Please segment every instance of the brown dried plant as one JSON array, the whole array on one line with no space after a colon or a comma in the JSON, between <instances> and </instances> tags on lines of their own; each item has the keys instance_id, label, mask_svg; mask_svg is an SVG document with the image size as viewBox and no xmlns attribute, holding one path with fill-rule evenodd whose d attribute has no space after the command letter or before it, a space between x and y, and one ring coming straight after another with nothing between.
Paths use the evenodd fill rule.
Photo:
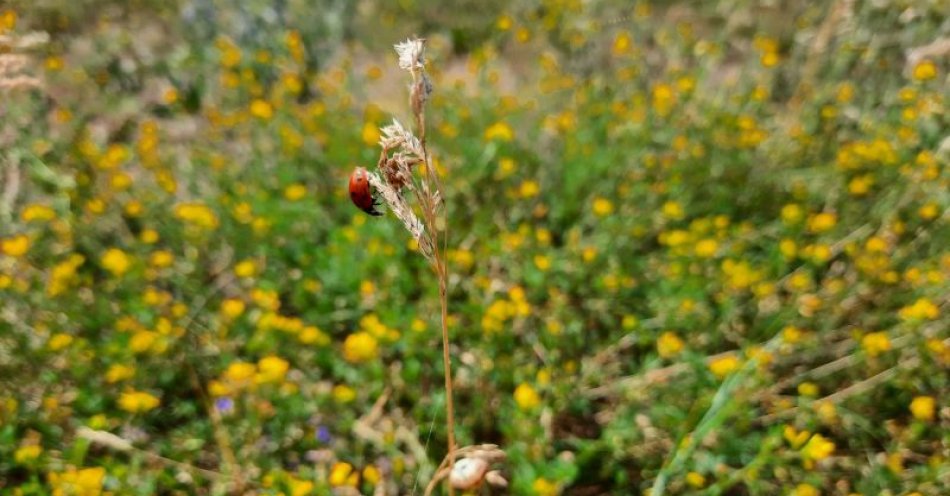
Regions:
<instances>
[{"instance_id":1,"label":"brown dried plant","mask_svg":"<svg viewBox=\"0 0 950 496\"><path fill-rule=\"evenodd\" d=\"M441 323L446 405L447 454L426 493L430 493L438 483L459 469L455 462L457 456L464 456L472 447L456 449L453 391L449 332L447 322L447 290L448 272L445 255L448 223L444 221L444 209L441 183L427 147L425 107L434 88L426 72L425 39L411 39L395 45L400 67L410 73L411 77L409 104L415 121L415 133L396 120L381 129L381 152L377 165L378 173L368 173L370 183L418 244L419 250L429 263L438 279L441 310ZM501 478L497 471L479 470L477 485L486 477L496 481ZM490 461L495 462L504 458L504 453L495 447ZM453 482L449 486L449 494L462 487ZM472 464L467 462L463 468L467 471ZM471 460L467 457L458 461Z\"/></svg>"},{"instance_id":2,"label":"brown dried plant","mask_svg":"<svg viewBox=\"0 0 950 496\"><path fill-rule=\"evenodd\" d=\"M48 34L41 32L31 32L20 36L12 33L0 34L0 91L5 92L20 89L37 89L42 88L42 81L29 73L34 60L27 54L30 50L48 43Z\"/></svg>"}]
</instances>

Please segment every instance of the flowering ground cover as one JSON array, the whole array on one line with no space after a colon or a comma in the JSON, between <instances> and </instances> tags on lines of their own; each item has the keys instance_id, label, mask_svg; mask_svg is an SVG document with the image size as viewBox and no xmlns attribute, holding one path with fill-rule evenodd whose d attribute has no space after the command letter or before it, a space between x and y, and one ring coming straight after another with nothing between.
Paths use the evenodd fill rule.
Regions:
<instances>
[{"instance_id":1,"label":"flowering ground cover","mask_svg":"<svg viewBox=\"0 0 950 496\"><path fill-rule=\"evenodd\" d=\"M496 466L508 489L487 483L472 494L849 494L938 495L950 493L950 119L945 108L950 91L950 7L938 0L638 2L548 0L504 2L401 2L10 0L0 3L0 494L424 494L448 451L439 286L422 247L384 205L379 219L354 207L346 186L355 167L375 168L392 122L414 123L406 80L392 45L417 34L426 38L426 69L433 88L425 116L426 144L444 208L428 229L445 233L447 323L451 345L456 446L497 444Z\"/></svg>"}]
</instances>

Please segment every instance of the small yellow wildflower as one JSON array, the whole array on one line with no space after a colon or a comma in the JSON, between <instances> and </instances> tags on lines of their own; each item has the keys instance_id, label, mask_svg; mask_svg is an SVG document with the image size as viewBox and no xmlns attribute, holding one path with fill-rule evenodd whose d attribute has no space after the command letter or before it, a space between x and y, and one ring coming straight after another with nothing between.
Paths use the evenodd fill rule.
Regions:
<instances>
[{"instance_id":1,"label":"small yellow wildflower","mask_svg":"<svg viewBox=\"0 0 950 496\"><path fill-rule=\"evenodd\" d=\"M253 277L257 272L257 265L254 259L245 259L237 264L234 269L235 275L242 278L246 278Z\"/></svg>"},{"instance_id":2,"label":"small yellow wildflower","mask_svg":"<svg viewBox=\"0 0 950 496\"><path fill-rule=\"evenodd\" d=\"M811 382L804 382L799 384L797 388L799 395L807 397L816 397L819 393L819 389L817 385Z\"/></svg>"},{"instance_id":3,"label":"small yellow wildflower","mask_svg":"<svg viewBox=\"0 0 950 496\"><path fill-rule=\"evenodd\" d=\"M541 402L541 398L535 389L531 386L525 383L521 383L515 390L513 395L516 403L521 410L526 411L534 410Z\"/></svg>"},{"instance_id":4,"label":"small yellow wildflower","mask_svg":"<svg viewBox=\"0 0 950 496\"><path fill-rule=\"evenodd\" d=\"M105 378L108 383L115 383L130 379L134 376L135 370L134 368L126 365L118 364L114 364L109 367L105 375Z\"/></svg>"},{"instance_id":5,"label":"small yellow wildflower","mask_svg":"<svg viewBox=\"0 0 950 496\"><path fill-rule=\"evenodd\" d=\"M704 239L697 242L694 249L696 255L702 258L709 258L714 256L718 249L718 242L710 238Z\"/></svg>"},{"instance_id":6,"label":"small yellow wildflower","mask_svg":"<svg viewBox=\"0 0 950 496\"><path fill-rule=\"evenodd\" d=\"M935 63L926 59L917 63L914 68L912 76L915 80L922 81L930 80L936 78L937 74L937 69Z\"/></svg>"},{"instance_id":7,"label":"small yellow wildflower","mask_svg":"<svg viewBox=\"0 0 950 496\"><path fill-rule=\"evenodd\" d=\"M820 233L827 232L835 226L837 222L837 218L836 214L828 212L822 212L812 216L809 220L808 225L809 231L813 233Z\"/></svg>"},{"instance_id":8,"label":"small yellow wildflower","mask_svg":"<svg viewBox=\"0 0 950 496\"><path fill-rule=\"evenodd\" d=\"M220 310L223 315L229 319L234 319L242 315L246 307L245 303L241 300L234 298L228 298L223 300L221 304Z\"/></svg>"},{"instance_id":9,"label":"small yellow wildflower","mask_svg":"<svg viewBox=\"0 0 950 496\"><path fill-rule=\"evenodd\" d=\"M684 349L684 342L674 333L670 331L666 331L657 339L657 350L660 357L667 359L671 358L679 354Z\"/></svg>"},{"instance_id":10,"label":"small yellow wildflower","mask_svg":"<svg viewBox=\"0 0 950 496\"><path fill-rule=\"evenodd\" d=\"M912 304L901 308L898 313L901 319L908 321L921 320L935 320L939 315L939 308L927 298L920 298Z\"/></svg>"},{"instance_id":11,"label":"small yellow wildflower","mask_svg":"<svg viewBox=\"0 0 950 496\"><path fill-rule=\"evenodd\" d=\"M807 483L802 483L795 487L792 491L789 496L820 496L821 494L819 490Z\"/></svg>"},{"instance_id":12,"label":"small yellow wildflower","mask_svg":"<svg viewBox=\"0 0 950 496\"><path fill-rule=\"evenodd\" d=\"M560 491L557 484L544 478L537 478L532 485L532 489L536 496L557 496Z\"/></svg>"},{"instance_id":13,"label":"small yellow wildflower","mask_svg":"<svg viewBox=\"0 0 950 496\"><path fill-rule=\"evenodd\" d=\"M159 406L160 402L158 398L146 392L131 390L121 394L119 401L119 408L130 413L143 413L151 410Z\"/></svg>"},{"instance_id":14,"label":"small yellow wildflower","mask_svg":"<svg viewBox=\"0 0 950 496\"><path fill-rule=\"evenodd\" d=\"M522 198L531 198L537 196L540 192L540 186L537 181L531 180L524 180L520 185L518 191L518 195Z\"/></svg>"},{"instance_id":15,"label":"small yellow wildflower","mask_svg":"<svg viewBox=\"0 0 950 496\"><path fill-rule=\"evenodd\" d=\"M536 255L534 258L534 262L536 267L543 272L545 272L549 270L551 266L551 262L549 257L544 255Z\"/></svg>"},{"instance_id":16,"label":"small yellow wildflower","mask_svg":"<svg viewBox=\"0 0 950 496\"><path fill-rule=\"evenodd\" d=\"M72 343L74 339L71 335L64 333L57 333L51 337L47 344L50 350L54 351L58 351L63 349L67 347Z\"/></svg>"},{"instance_id":17,"label":"small yellow wildflower","mask_svg":"<svg viewBox=\"0 0 950 496\"><path fill-rule=\"evenodd\" d=\"M918 208L918 215L923 219L929 221L935 219L939 214L939 207L934 202L930 202Z\"/></svg>"},{"instance_id":18,"label":"small yellow wildflower","mask_svg":"<svg viewBox=\"0 0 950 496\"><path fill-rule=\"evenodd\" d=\"M806 463L806 467L810 467L814 463L822 460L830 456L835 451L835 444L820 434L814 434L801 450L802 456Z\"/></svg>"},{"instance_id":19,"label":"small yellow wildflower","mask_svg":"<svg viewBox=\"0 0 950 496\"><path fill-rule=\"evenodd\" d=\"M499 121L487 128L484 133L484 139L487 141L502 141L506 142L514 140L514 132L510 125L503 121Z\"/></svg>"},{"instance_id":20,"label":"small yellow wildflower","mask_svg":"<svg viewBox=\"0 0 950 496\"><path fill-rule=\"evenodd\" d=\"M786 204L781 211L781 216L783 220L786 224L796 224L802 220L803 216L803 212L802 207L796 204Z\"/></svg>"},{"instance_id":21,"label":"small yellow wildflower","mask_svg":"<svg viewBox=\"0 0 950 496\"><path fill-rule=\"evenodd\" d=\"M605 217L612 214L614 211L614 207L613 203L609 200L605 198L601 197L596 197L593 202L593 212L599 217Z\"/></svg>"},{"instance_id":22,"label":"small yellow wildflower","mask_svg":"<svg viewBox=\"0 0 950 496\"><path fill-rule=\"evenodd\" d=\"M375 146L379 143L381 136L381 132L376 124L372 122L365 122L362 128L361 135L363 142L366 146Z\"/></svg>"},{"instance_id":23,"label":"small yellow wildflower","mask_svg":"<svg viewBox=\"0 0 950 496\"><path fill-rule=\"evenodd\" d=\"M611 51L614 56L621 56L629 53L632 48L632 40L630 36L627 32L620 32L615 38L613 42Z\"/></svg>"},{"instance_id":24,"label":"small yellow wildflower","mask_svg":"<svg viewBox=\"0 0 950 496\"><path fill-rule=\"evenodd\" d=\"M283 381L289 368L289 363L285 360L276 356L268 356L259 360L258 365L258 373L255 379L256 383L278 383Z\"/></svg>"},{"instance_id":25,"label":"small yellow wildflower","mask_svg":"<svg viewBox=\"0 0 950 496\"><path fill-rule=\"evenodd\" d=\"M362 476L363 480L374 486L379 482L381 478L381 474L379 470L373 465L367 465L362 472Z\"/></svg>"},{"instance_id":26,"label":"small yellow wildflower","mask_svg":"<svg viewBox=\"0 0 950 496\"><path fill-rule=\"evenodd\" d=\"M345 385L336 385L332 390L332 395L335 400L340 403L348 403L352 401L356 398L356 394L355 390Z\"/></svg>"},{"instance_id":27,"label":"small yellow wildflower","mask_svg":"<svg viewBox=\"0 0 950 496\"><path fill-rule=\"evenodd\" d=\"M349 335L345 340L343 346L343 355L346 360L352 363L360 363L378 358L378 343L376 338L367 332L361 331Z\"/></svg>"},{"instance_id":28,"label":"small yellow wildflower","mask_svg":"<svg viewBox=\"0 0 950 496\"><path fill-rule=\"evenodd\" d=\"M686 476L686 481L688 485L692 487L697 489L703 487L706 481L704 475L694 471L690 471Z\"/></svg>"},{"instance_id":29,"label":"small yellow wildflower","mask_svg":"<svg viewBox=\"0 0 950 496\"><path fill-rule=\"evenodd\" d=\"M151 254L149 262L152 267L159 268L166 268L171 266L174 261L174 255L170 251L164 250L159 250Z\"/></svg>"},{"instance_id":30,"label":"small yellow wildflower","mask_svg":"<svg viewBox=\"0 0 950 496\"><path fill-rule=\"evenodd\" d=\"M740 363L738 357L732 354L730 354L725 356L717 358L711 361L708 366L710 370L717 378L722 379L739 368Z\"/></svg>"},{"instance_id":31,"label":"small yellow wildflower","mask_svg":"<svg viewBox=\"0 0 950 496\"><path fill-rule=\"evenodd\" d=\"M240 383L245 382L252 378L256 372L255 364L239 361L229 365L224 374L224 377L229 381L235 383Z\"/></svg>"},{"instance_id":32,"label":"small yellow wildflower","mask_svg":"<svg viewBox=\"0 0 950 496\"><path fill-rule=\"evenodd\" d=\"M22 234L8 238L0 239L0 252L15 258L21 257L27 253L31 245L29 238L25 235Z\"/></svg>"},{"instance_id":33,"label":"small yellow wildflower","mask_svg":"<svg viewBox=\"0 0 950 496\"><path fill-rule=\"evenodd\" d=\"M14 452L14 462L21 465L30 463L38 459L42 451L42 447L37 444L28 444L20 447Z\"/></svg>"},{"instance_id":34,"label":"small yellow wildflower","mask_svg":"<svg viewBox=\"0 0 950 496\"><path fill-rule=\"evenodd\" d=\"M71 468L63 472L50 472L47 476L49 484L53 490L53 495L90 496L99 496L102 492L102 487L106 473L104 468L99 467L79 469Z\"/></svg>"},{"instance_id":35,"label":"small yellow wildflower","mask_svg":"<svg viewBox=\"0 0 950 496\"><path fill-rule=\"evenodd\" d=\"M304 185L297 183L285 187L284 192L284 198L290 201L297 201L305 197L307 193L307 189Z\"/></svg>"},{"instance_id":36,"label":"small yellow wildflower","mask_svg":"<svg viewBox=\"0 0 950 496\"><path fill-rule=\"evenodd\" d=\"M664 216L670 219L676 220L680 220L685 217L685 213L683 208L678 202L672 201L668 201L663 204L662 208L662 212Z\"/></svg>"},{"instance_id":37,"label":"small yellow wildflower","mask_svg":"<svg viewBox=\"0 0 950 496\"><path fill-rule=\"evenodd\" d=\"M914 418L923 421L932 421L935 417L935 407L936 403L934 398L930 396L916 396L910 403L909 408Z\"/></svg>"},{"instance_id":38,"label":"small yellow wildflower","mask_svg":"<svg viewBox=\"0 0 950 496\"><path fill-rule=\"evenodd\" d=\"M256 99L251 102L249 110L253 116L263 120L268 120L272 118L274 113L273 106L268 102L262 99Z\"/></svg>"},{"instance_id":39,"label":"small yellow wildflower","mask_svg":"<svg viewBox=\"0 0 950 496\"><path fill-rule=\"evenodd\" d=\"M875 357L891 349L891 343L886 333L884 332L872 332L863 336L861 340L861 345L864 351L871 357Z\"/></svg>"},{"instance_id":40,"label":"small yellow wildflower","mask_svg":"<svg viewBox=\"0 0 950 496\"><path fill-rule=\"evenodd\" d=\"M27 222L32 222L37 221L39 222L52 220L57 216L54 210L48 206L36 204L30 204L23 209L20 216L22 221Z\"/></svg>"}]
</instances>

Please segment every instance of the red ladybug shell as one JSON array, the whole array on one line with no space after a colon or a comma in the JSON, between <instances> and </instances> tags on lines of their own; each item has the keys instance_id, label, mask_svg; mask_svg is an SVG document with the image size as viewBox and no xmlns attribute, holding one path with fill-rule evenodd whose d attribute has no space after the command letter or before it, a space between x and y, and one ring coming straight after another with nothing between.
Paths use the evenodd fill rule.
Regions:
<instances>
[{"instance_id":1,"label":"red ladybug shell","mask_svg":"<svg viewBox=\"0 0 950 496\"><path fill-rule=\"evenodd\" d=\"M349 190L351 199L356 206L368 214L375 216L379 216L383 214L376 210L375 206L379 204L374 199L368 177L367 171L363 167L359 167L354 170L350 177L349 184Z\"/></svg>"}]
</instances>

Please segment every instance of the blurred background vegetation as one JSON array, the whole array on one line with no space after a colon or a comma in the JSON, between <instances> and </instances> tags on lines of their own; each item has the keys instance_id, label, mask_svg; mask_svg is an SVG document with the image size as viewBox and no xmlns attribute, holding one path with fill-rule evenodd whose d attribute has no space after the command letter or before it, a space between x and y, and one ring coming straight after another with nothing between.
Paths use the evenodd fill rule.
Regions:
<instances>
[{"instance_id":1,"label":"blurred background vegetation","mask_svg":"<svg viewBox=\"0 0 950 496\"><path fill-rule=\"evenodd\" d=\"M379 128L395 117L407 123L406 82L390 46L415 34L427 38L435 92L429 112L430 146L445 184L449 235L451 325L460 444L497 443L506 451L510 494L735 494L947 494L950 490L950 317L948 78L950 8L943 0L638 2L549 0L503 2L238 0L6 0L0 6L0 492L14 494L421 494L446 448L436 279L395 220L369 218L350 203L345 187L352 168L376 163ZM48 32L48 42L24 46L31 32Z\"/></svg>"}]
</instances>

